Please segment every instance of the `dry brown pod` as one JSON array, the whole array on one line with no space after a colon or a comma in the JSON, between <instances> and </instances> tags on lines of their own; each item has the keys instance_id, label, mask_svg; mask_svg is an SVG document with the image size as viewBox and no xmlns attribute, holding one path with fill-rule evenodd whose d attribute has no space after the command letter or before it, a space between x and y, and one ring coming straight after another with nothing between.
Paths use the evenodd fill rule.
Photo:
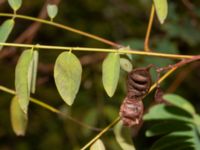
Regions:
<instances>
[{"instance_id":1,"label":"dry brown pod","mask_svg":"<svg viewBox=\"0 0 200 150\"><path fill-rule=\"evenodd\" d=\"M120 108L120 112L119 114L124 125L130 127L131 127L134 125L138 125L140 122L142 118L143 112L143 103L142 101L144 97L148 92L150 88L151 84L151 76L149 70L153 65L149 65L149 66L142 68L138 68L133 70L128 74L127 85L127 94Z\"/></svg>"},{"instance_id":2,"label":"dry brown pod","mask_svg":"<svg viewBox=\"0 0 200 150\"><path fill-rule=\"evenodd\" d=\"M131 126L139 124L142 118L143 112L143 102L138 100L132 99L128 99L130 98L126 97L123 102L120 108L120 112L119 114L124 125L124 126L133 127Z\"/></svg>"},{"instance_id":3,"label":"dry brown pod","mask_svg":"<svg viewBox=\"0 0 200 150\"><path fill-rule=\"evenodd\" d=\"M148 92L150 88L152 80L151 82L151 76L149 70L152 66L153 65L149 65L148 67L143 68L139 68L135 69L128 74L127 85L127 97L131 98L132 99L139 99L139 100L143 98Z\"/></svg>"}]
</instances>

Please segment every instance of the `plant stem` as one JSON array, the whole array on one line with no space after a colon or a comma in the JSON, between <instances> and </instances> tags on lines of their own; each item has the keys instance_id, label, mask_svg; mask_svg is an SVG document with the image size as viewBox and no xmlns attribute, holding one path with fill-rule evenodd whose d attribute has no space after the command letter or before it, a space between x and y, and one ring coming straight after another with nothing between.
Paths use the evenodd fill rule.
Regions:
<instances>
[{"instance_id":1,"label":"plant stem","mask_svg":"<svg viewBox=\"0 0 200 150\"><path fill-rule=\"evenodd\" d=\"M34 46L34 48L45 49L65 50L79 51L94 52L117 52L121 54L131 54L140 55L149 56L158 57L174 59L185 59L195 57L192 55L184 55L172 54L162 53L150 52L146 52L134 49L134 50L125 49L119 48L121 49L115 49L97 48L79 47L69 47L59 46L41 45L37 44L35 45L30 44L26 44L8 43L0 43L0 45L4 46L21 47L28 48L32 48Z\"/></svg>"},{"instance_id":2,"label":"plant stem","mask_svg":"<svg viewBox=\"0 0 200 150\"><path fill-rule=\"evenodd\" d=\"M152 4L151 11L151 12L148 25L145 38L144 46L144 50L146 51L150 51L149 46L149 42L150 34L152 27L152 25L154 17L155 11L154 4Z\"/></svg>"},{"instance_id":3,"label":"plant stem","mask_svg":"<svg viewBox=\"0 0 200 150\"><path fill-rule=\"evenodd\" d=\"M174 68L178 68L183 66L194 61L200 60L200 55L196 55L196 56L191 57L193 58L188 59L184 59L175 64L169 65L165 67L162 67L156 70L159 72L160 72Z\"/></svg>"},{"instance_id":4,"label":"plant stem","mask_svg":"<svg viewBox=\"0 0 200 150\"><path fill-rule=\"evenodd\" d=\"M98 134L90 141L82 148L81 149L81 150L85 150L87 148L91 145L98 139L106 132L112 127L120 121L120 117L117 117L113 122L106 127Z\"/></svg>"},{"instance_id":5,"label":"plant stem","mask_svg":"<svg viewBox=\"0 0 200 150\"><path fill-rule=\"evenodd\" d=\"M118 116L117 118L106 127L91 140L80 150L84 150L90 146L97 140L106 132L112 127L120 121L120 117ZM158 82L153 84L150 89L148 94L154 90L156 88L157 84L162 82L163 81L177 69L178 68L174 68L170 70L159 79Z\"/></svg>"},{"instance_id":6,"label":"plant stem","mask_svg":"<svg viewBox=\"0 0 200 150\"><path fill-rule=\"evenodd\" d=\"M149 91L149 93L155 89L157 85L158 84L159 84L163 81L177 69L177 67L175 67L171 69L160 78L157 82L152 85Z\"/></svg>"},{"instance_id":7,"label":"plant stem","mask_svg":"<svg viewBox=\"0 0 200 150\"><path fill-rule=\"evenodd\" d=\"M39 22L53 26L72 32L88 37L96 40L109 45L117 48L122 47L124 46L121 45L116 43L103 38L86 32L78 30L79 29L75 29L71 27L58 23L47 20L37 18L23 15L16 14L4 13L0 13L0 16L8 17L12 17L28 20Z\"/></svg>"},{"instance_id":8,"label":"plant stem","mask_svg":"<svg viewBox=\"0 0 200 150\"><path fill-rule=\"evenodd\" d=\"M65 114L59 110L41 101L34 98L30 97L30 101L48 110L57 114L65 116L66 118L72 121L77 124L89 129L90 129L94 131L102 131L102 129L93 127L89 125L79 121L70 116L66 116L66 114ZM15 91L1 85L0 86L0 90L13 95L16 95L16 92Z\"/></svg>"}]
</instances>

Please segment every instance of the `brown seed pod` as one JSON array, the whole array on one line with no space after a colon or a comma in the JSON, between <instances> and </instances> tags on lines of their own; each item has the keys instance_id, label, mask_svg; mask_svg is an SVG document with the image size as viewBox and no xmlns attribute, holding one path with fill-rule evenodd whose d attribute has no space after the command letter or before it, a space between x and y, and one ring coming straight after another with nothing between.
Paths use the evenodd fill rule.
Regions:
<instances>
[{"instance_id":1,"label":"brown seed pod","mask_svg":"<svg viewBox=\"0 0 200 150\"><path fill-rule=\"evenodd\" d=\"M136 99L141 100L148 92L151 85L151 76L149 72L149 70L152 66L153 65L149 65L148 67L143 68L139 68L135 69L128 74L127 85L127 91L128 89L127 97L131 99Z\"/></svg>"},{"instance_id":2,"label":"brown seed pod","mask_svg":"<svg viewBox=\"0 0 200 150\"><path fill-rule=\"evenodd\" d=\"M127 95L122 104L120 108L120 112L119 114L124 125L130 127L139 124L142 118L143 112L143 104L142 100L149 90L151 85L151 76L149 72L149 69L154 65L150 65L144 68L139 68L135 69L128 74L127 85Z\"/></svg>"},{"instance_id":3,"label":"brown seed pod","mask_svg":"<svg viewBox=\"0 0 200 150\"><path fill-rule=\"evenodd\" d=\"M133 127L131 126L136 125L140 123L143 113L143 105L142 101L137 100L133 99L128 99L130 98L126 97L123 102L120 108L120 112L119 114L124 125L124 126Z\"/></svg>"}]
</instances>

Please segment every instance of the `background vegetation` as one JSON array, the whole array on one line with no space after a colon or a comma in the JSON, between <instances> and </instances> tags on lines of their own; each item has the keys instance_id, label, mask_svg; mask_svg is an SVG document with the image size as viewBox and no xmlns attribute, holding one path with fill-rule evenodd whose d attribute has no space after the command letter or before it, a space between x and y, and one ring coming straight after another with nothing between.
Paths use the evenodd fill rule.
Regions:
<instances>
[{"instance_id":1,"label":"background vegetation","mask_svg":"<svg viewBox=\"0 0 200 150\"><path fill-rule=\"evenodd\" d=\"M37 17L40 12L40 18L47 18L42 7L44 7L46 2L54 3L58 3L59 11L55 21L105 38L131 47L135 49L143 49L143 44L151 8L151 1L147 0L81 0L75 1L70 0L64 1L55 0L39 1L24 1L22 7L17 13ZM109 98L103 89L101 67L105 54L103 53L89 53L73 52L79 57L83 67L83 72L81 86L75 102L72 107L66 106L61 99L56 89L53 77L53 66L59 52L50 51L40 51L40 61L38 70L37 89L34 97L38 98L49 104L58 108L66 114L74 117L81 121L96 127L103 128L117 117L120 105L125 95L125 85L126 73L121 71L120 82L114 97ZM5 150L14 149L18 150L35 149L41 150L46 149L78 149L83 145L97 133L79 125L69 120L62 116L58 116L34 104L30 104L28 129L25 137L16 137L11 128L9 109L10 105L11 96L1 91L0 96L0 149ZM200 1L179 0L181 1L169 1L169 13L165 23L161 26L157 19L155 19L151 33L150 44L151 49L157 52L198 55L198 50L200 46ZM55 45L61 45L70 46L110 48L111 47L97 41L79 35L46 25L42 25L32 35L30 31L23 35L21 34L33 24L29 21L17 19L16 25L8 41L10 42ZM199 90L200 84L198 84L200 76L199 61L186 66L178 70L166 80L161 85L165 93L176 93L188 99L194 106L198 113L200 110L199 103L200 95ZM23 49L6 47L0 54L0 84L8 87L14 89L14 73L17 60ZM174 60L137 56L133 56L133 67L145 66L150 63L161 66L177 62ZM138 149L148 149L157 138L146 138L144 132L149 126L145 123L138 133L133 133L135 144ZM102 139L107 149L116 150L120 149L115 140L112 132L108 132ZM2 0L0 3L0 12L12 12L7 2ZM149 103L154 99L153 95L149 95L145 100L145 103ZM6 19L1 17L1 23Z\"/></svg>"}]
</instances>

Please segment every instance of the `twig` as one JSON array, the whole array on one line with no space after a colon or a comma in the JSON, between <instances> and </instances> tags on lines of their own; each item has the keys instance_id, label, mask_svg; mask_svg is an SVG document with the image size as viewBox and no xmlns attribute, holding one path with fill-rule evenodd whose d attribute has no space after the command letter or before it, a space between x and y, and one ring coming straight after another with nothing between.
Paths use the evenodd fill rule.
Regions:
<instances>
[{"instance_id":1,"label":"twig","mask_svg":"<svg viewBox=\"0 0 200 150\"><path fill-rule=\"evenodd\" d=\"M89 125L79 121L75 119L68 115L68 116L59 110L41 101L34 98L30 97L30 101L48 110L57 114L65 116L66 118L70 120L79 125L92 130L95 131L102 131L102 129L93 127ZM8 88L4 86L0 85L0 90L10 94L15 95L16 93L15 91Z\"/></svg>"},{"instance_id":2,"label":"twig","mask_svg":"<svg viewBox=\"0 0 200 150\"><path fill-rule=\"evenodd\" d=\"M165 67L158 68L157 71L158 72L160 72L168 70L174 68L178 68L183 66L194 61L200 60L200 55L195 55L197 56L194 56L188 59L184 59L179 62L175 64L169 65Z\"/></svg>"},{"instance_id":3,"label":"twig","mask_svg":"<svg viewBox=\"0 0 200 150\"><path fill-rule=\"evenodd\" d=\"M149 42L150 34L152 27L154 17L155 11L154 5L152 3L151 12L148 25L145 38L144 46L144 50L147 51L151 51L149 47Z\"/></svg>"},{"instance_id":4,"label":"twig","mask_svg":"<svg viewBox=\"0 0 200 150\"><path fill-rule=\"evenodd\" d=\"M36 35L42 24L40 23L42 22L35 22L33 23L18 36L14 41L14 43L24 43L28 44L32 42L33 39ZM1 52L1 58L10 57L14 55L15 55L16 51L16 48L14 47L7 47L9 48L4 48L4 51ZM46 0L45 4L44 5L39 13L38 18L43 19L47 18L47 13L46 8L47 10L47 5L49 2L49 0ZM60 0L50 0L52 4L53 3L57 5L60 3Z\"/></svg>"},{"instance_id":5,"label":"twig","mask_svg":"<svg viewBox=\"0 0 200 150\"><path fill-rule=\"evenodd\" d=\"M113 122L106 127L98 134L90 141L82 148L81 149L81 150L85 150L87 148L92 144L98 139L106 132L112 127L120 121L120 117L117 117Z\"/></svg>"},{"instance_id":6,"label":"twig","mask_svg":"<svg viewBox=\"0 0 200 150\"><path fill-rule=\"evenodd\" d=\"M125 49L126 48L122 49L122 48L118 49L114 49L98 48L80 47L69 47L59 46L41 45L37 44L37 45L28 44L24 44L8 43L0 43L0 45L6 46L21 47L28 48L32 48L33 46L37 49L44 49L51 50L49 49L60 50L69 50L78 51L95 52L117 52L121 54L132 54L148 56L158 57L174 59L178 59L191 58L196 56L190 55L186 55L170 54L162 53L150 52L146 52L138 50L132 49L133 50Z\"/></svg>"},{"instance_id":7,"label":"twig","mask_svg":"<svg viewBox=\"0 0 200 150\"><path fill-rule=\"evenodd\" d=\"M179 72L175 79L170 86L166 91L167 93L171 93L175 91L185 79L187 77L190 72L191 74L191 71L200 66L200 63L197 62L197 63L192 64L188 67L184 69Z\"/></svg>"},{"instance_id":8,"label":"twig","mask_svg":"<svg viewBox=\"0 0 200 150\"><path fill-rule=\"evenodd\" d=\"M17 15L6 13L0 13L0 16L8 17L12 17L15 16L15 18L25 19L28 20L35 21L50 25L66 30L73 32L77 34L79 34L101 42L117 48L124 47L121 45L116 43L100 37L86 32L78 30L68 26L54 22L33 17L22 15L17 14Z\"/></svg>"}]
</instances>

